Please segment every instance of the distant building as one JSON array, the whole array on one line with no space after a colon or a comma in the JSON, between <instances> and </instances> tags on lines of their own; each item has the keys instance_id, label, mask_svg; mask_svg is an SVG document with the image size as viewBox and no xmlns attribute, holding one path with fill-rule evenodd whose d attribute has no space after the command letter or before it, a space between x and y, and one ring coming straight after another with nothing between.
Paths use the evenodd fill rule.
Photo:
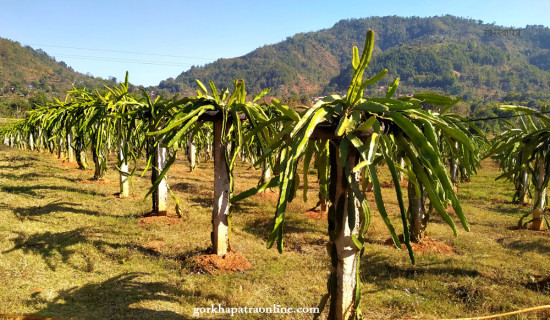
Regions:
<instances>
[{"instance_id":1,"label":"distant building","mask_svg":"<svg viewBox=\"0 0 550 320\"><path fill-rule=\"evenodd\" d=\"M315 103L325 98L327 96L321 96L319 97L314 97L312 98L312 102Z\"/></svg>"}]
</instances>

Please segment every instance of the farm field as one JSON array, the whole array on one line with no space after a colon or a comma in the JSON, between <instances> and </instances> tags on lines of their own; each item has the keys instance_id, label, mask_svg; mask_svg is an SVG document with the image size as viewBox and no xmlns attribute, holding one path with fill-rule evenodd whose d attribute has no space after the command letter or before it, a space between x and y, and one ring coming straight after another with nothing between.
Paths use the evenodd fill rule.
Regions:
<instances>
[{"instance_id":1,"label":"farm field","mask_svg":"<svg viewBox=\"0 0 550 320\"><path fill-rule=\"evenodd\" d=\"M179 159L169 172L169 185L181 202L184 214L181 219L175 216L140 218L151 210L151 199L142 200L150 185L150 176L134 177L130 199L120 199L114 194L119 191L117 172L112 161L104 180L92 181L93 170L78 170L76 165L63 163L51 155L0 146L0 313L69 319L194 319L194 309L220 305L224 307L316 307L325 293L330 261L324 245L328 242L326 217L317 212L305 213L315 205L318 188L312 183L307 204L297 197L287 210L285 226L285 253L279 254L276 249L266 249L267 238L270 232L278 193L270 191L247 199L232 206L231 249L250 260L250 269L233 273L210 273L197 269L191 257L204 253L210 244L213 180L212 162L201 163L191 174L185 161ZM412 265L405 249L400 251L387 244L389 233L376 211L372 195L366 194L374 214L368 234L365 255L361 261L362 300L360 305L365 319L408 318L433 319L479 316L550 304L550 231L513 230L519 218L531 208L511 204L513 185L508 182L494 181L499 169L492 161L486 159L478 175L473 175L471 183L460 185L459 196L471 226L472 232L459 231L459 236L455 238L439 216L433 216L427 228L429 237L441 241L437 246L420 248L427 252L416 254L416 265ZM235 171L235 192L239 193L256 185L261 173L238 161ZM380 176L387 208L394 225L400 226L400 217L394 189L389 187L390 175L383 170ZM312 314L268 315L250 313L235 315L235 319L312 319ZM513 316L508 319L542 319L550 317L549 311ZM199 318L228 319L225 314L201 314ZM310 181L316 181L316 174L311 170Z\"/></svg>"}]
</instances>

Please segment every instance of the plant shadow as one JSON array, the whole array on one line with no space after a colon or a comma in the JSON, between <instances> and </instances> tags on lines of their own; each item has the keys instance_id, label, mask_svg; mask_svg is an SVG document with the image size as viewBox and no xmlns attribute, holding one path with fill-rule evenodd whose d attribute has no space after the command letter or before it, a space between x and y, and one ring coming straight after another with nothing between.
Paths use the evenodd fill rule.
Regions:
<instances>
[{"instance_id":1,"label":"plant shadow","mask_svg":"<svg viewBox=\"0 0 550 320\"><path fill-rule=\"evenodd\" d=\"M90 210L77 208L80 204L68 202L53 202L55 203L50 203L43 206L32 207L18 208L13 209L14 214L18 216L19 220L28 217L47 215L56 212L72 213L79 214L83 214L95 216L99 216L99 212Z\"/></svg>"},{"instance_id":2,"label":"plant shadow","mask_svg":"<svg viewBox=\"0 0 550 320\"><path fill-rule=\"evenodd\" d=\"M501 246L508 249L520 251L523 253L536 251L543 255L550 255L550 244L542 239L528 240L526 239L524 240L506 241L506 238L501 238L496 240Z\"/></svg>"},{"instance_id":3,"label":"plant shadow","mask_svg":"<svg viewBox=\"0 0 550 320\"><path fill-rule=\"evenodd\" d=\"M242 230L243 231L264 240L271 234L274 225L274 221L272 217L259 217L253 218L247 220ZM285 235L298 234L314 234L319 232L314 226L298 219L290 217L287 217L285 222L284 231Z\"/></svg>"},{"instance_id":4,"label":"plant shadow","mask_svg":"<svg viewBox=\"0 0 550 320\"><path fill-rule=\"evenodd\" d=\"M39 303L48 305L33 315L44 317L55 317L81 319L146 319L167 320L190 319L173 311L163 310L154 310L134 305L140 303L148 305L162 305L171 304L179 306L185 297L193 297L197 292L181 289L175 286L162 282L149 282L142 278L149 274L135 272L121 274L99 283L92 283L82 286L59 291L58 295L51 301L35 301ZM216 295L207 295L209 300L223 302L224 298Z\"/></svg>"},{"instance_id":5,"label":"plant shadow","mask_svg":"<svg viewBox=\"0 0 550 320\"><path fill-rule=\"evenodd\" d=\"M158 253L151 249L138 245L130 243L127 244L113 243L103 239L93 239L94 234L104 235L100 231L86 228L79 228L69 231L53 233L48 231L40 233L35 233L30 235L24 232L16 232L16 237L10 240L15 244L12 248L2 252L5 254L18 250L22 250L25 254L36 254L41 256L43 260L50 269L55 271L60 263L70 266L71 268L88 272L93 271L93 263L88 258L86 249L81 247L87 245L94 248L108 258L117 260L117 250L124 249L137 251L146 256L158 256ZM87 263L84 267L73 262L72 257L80 257Z\"/></svg>"},{"instance_id":6,"label":"plant shadow","mask_svg":"<svg viewBox=\"0 0 550 320\"><path fill-rule=\"evenodd\" d=\"M376 285L379 289L374 291L380 291L385 289L394 285L396 279L402 278L409 279L415 279L419 276L426 274L435 275L460 276L477 277L481 275L478 270L472 269L457 268L452 266L452 259L440 262L413 266L399 266L390 264L386 257L380 254L367 254L362 259L360 270L362 282L368 282Z\"/></svg>"},{"instance_id":7,"label":"plant shadow","mask_svg":"<svg viewBox=\"0 0 550 320\"><path fill-rule=\"evenodd\" d=\"M1 186L0 191L13 194L21 194L34 197L40 196L37 190L46 190L59 191L72 192L84 194L96 195L98 192L84 190L82 189L60 186L35 185L31 186Z\"/></svg>"}]
</instances>

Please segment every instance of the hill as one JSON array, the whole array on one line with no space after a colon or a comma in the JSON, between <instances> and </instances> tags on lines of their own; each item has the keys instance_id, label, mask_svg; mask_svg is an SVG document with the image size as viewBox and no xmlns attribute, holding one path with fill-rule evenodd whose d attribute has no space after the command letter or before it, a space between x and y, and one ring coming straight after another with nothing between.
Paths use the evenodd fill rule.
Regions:
<instances>
[{"instance_id":1,"label":"hill","mask_svg":"<svg viewBox=\"0 0 550 320\"><path fill-rule=\"evenodd\" d=\"M64 98L66 92L74 86L85 86L89 88L102 88L104 83L113 83L102 79L89 76L76 72L62 61L58 62L41 49L35 49L7 39L0 38L0 111L5 115L22 115L26 109L32 108L34 104L40 104L53 97Z\"/></svg>"},{"instance_id":2,"label":"hill","mask_svg":"<svg viewBox=\"0 0 550 320\"><path fill-rule=\"evenodd\" d=\"M343 91L348 84L351 73L351 50L354 45L361 48L367 29L373 29L377 34L374 57L368 71L372 76L385 67L390 71L381 85L387 84L397 77L401 79L400 93L405 94L419 89L440 91L463 96L467 99L498 100L512 91L538 99L547 98L550 92L550 29L543 26L530 26L520 29L511 29L480 21L449 16L422 18L415 17L407 18L392 16L362 19L342 20L331 28L314 32L296 34L277 44L263 46L241 57L219 60L201 67L194 67L176 77L161 82L158 88L166 92L191 92L197 88L193 80L213 81L219 86L230 86L233 79L238 78L247 80L248 91L253 93L270 86L273 94L278 96L301 95L311 96ZM371 95L378 88L371 88Z\"/></svg>"}]
</instances>

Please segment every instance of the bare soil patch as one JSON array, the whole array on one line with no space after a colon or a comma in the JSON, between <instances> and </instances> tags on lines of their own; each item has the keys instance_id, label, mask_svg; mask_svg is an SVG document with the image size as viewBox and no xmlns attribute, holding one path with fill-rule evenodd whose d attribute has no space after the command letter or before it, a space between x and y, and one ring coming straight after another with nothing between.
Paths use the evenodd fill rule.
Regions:
<instances>
[{"instance_id":1,"label":"bare soil patch","mask_svg":"<svg viewBox=\"0 0 550 320\"><path fill-rule=\"evenodd\" d=\"M309 210L305 212L304 213L305 216L311 219L327 219L328 217L328 212L315 209L313 210Z\"/></svg>"},{"instance_id":2,"label":"bare soil patch","mask_svg":"<svg viewBox=\"0 0 550 320\"><path fill-rule=\"evenodd\" d=\"M177 216L177 214L173 213L166 213L166 215L154 215L150 213L138 219L140 225L144 226L149 225L157 224L172 225L176 225L182 222L182 219Z\"/></svg>"},{"instance_id":3,"label":"bare soil patch","mask_svg":"<svg viewBox=\"0 0 550 320\"><path fill-rule=\"evenodd\" d=\"M392 180L391 182L384 181L381 183L381 187L386 188L391 188L395 186L395 185Z\"/></svg>"},{"instance_id":4,"label":"bare soil patch","mask_svg":"<svg viewBox=\"0 0 550 320\"><path fill-rule=\"evenodd\" d=\"M78 168L78 164L76 163L71 163L64 161L58 161L58 165L62 167L69 168Z\"/></svg>"},{"instance_id":5,"label":"bare soil patch","mask_svg":"<svg viewBox=\"0 0 550 320\"><path fill-rule=\"evenodd\" d=\"M393 181L384 181L381 183L381 187L386 188L391 188L395 187L395 185ZM402 188L407 188L408 186L408 182L405 180L400 183L400 184Z\"/></svg>"},{"instance_id":6,"label":"bare soil patch","mask_svg":"<svg viewBox=\"0 0 550 320\"><path fill-rule=\"evenodd\" d=\"M193 272L200 273L207 273L212 274L226 273L244 272L253 266L247 258L236 252L227 252L224 256L220 256L210 253L212 249L208 249L206 254L191 257L186 260L192 265Z\"/></svg>"},{"instance_id":7,"label":"bare soil patch","mask_svg":"<svg viewBox=\"0 0 550 320\"><path fill-rule=\"evenodd\" d=\"M448 255L455 255L459 253L454 250L451 246L439 240L428 237L425 237L423 243L415 243L411 242L411 246L413 250L413 252L421 254L430 253L436 253ZM404 243L404 239L403 235L399 235L399 239L401 243L402 249L407 249ZM386 245L394 246L392 238L390 238L383 242Z\"/></svg>"},{"instance_id":8,"label":"bare soil patch","mask_svg":"<svg viewBox=\"0 0 550 320\"><path fill-rule=\"evenodd\" d=\"M143 247L152 251L155 253L160 254L165 247L166 247L166 243L162 241L158 240L152 240L145 244Z\"/></svg>"},{"instance_id":9,"label":"bare soil patch","mask_svg":"<svg viewBox=\"0 0 550 320\"><path fill-rule=\"evenodd\" d=\"M111 186L116 184L111 181L102 179L97 180L93 179L87 179L79 181L84 184L92 184L102 186Z\"/></svg>"},{"instance_id":10,"label":"bare soil patch","mask_svg":"<svg viewBox=\"0 0 550 320\"><path fill-rule=\"evenodd\" d=\"M264 191L264 192L256 194L256 196L258 196L264 198L278 200L279 198L279 194L278 192Z\"/></svg>"}]
</instances>

